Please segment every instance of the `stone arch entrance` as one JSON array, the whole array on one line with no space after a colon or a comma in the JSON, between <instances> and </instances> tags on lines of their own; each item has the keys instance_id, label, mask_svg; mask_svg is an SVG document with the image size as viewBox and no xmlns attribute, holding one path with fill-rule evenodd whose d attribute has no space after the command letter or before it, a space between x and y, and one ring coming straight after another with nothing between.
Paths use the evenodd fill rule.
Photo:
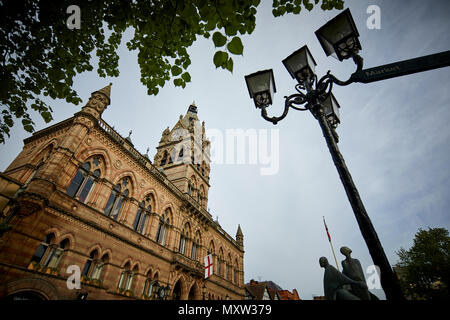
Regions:
<instances>
[{"instance_id":1,"label":"stone arch entrance","mask_svg":"<svg viewBox=\"0 0 450 320\"><path fill-rule=\"evenodd\" d=\"M197 284L198 283L193 283L189 291L188 296L188 300L201 300L201 293Z\"/></svg>"},{"instance_id":2,"label":"stone arch entrance","mask_svg":"<svg viewBox=\"0 0 450 320\"><path fill-rule=\"evenodd\" d=\"M22 291L14 293L6 297L5 300L16 301L24 300L33 301L39 301L46 300L46 298L37 292L35 291L28 290L26 291Z\"/></svg>"},{"instance_id":3,"label":"stone arch entrance","mask_svg":"<svg viewBox=\"0 0 450 320\"><path fill-rule=\"evenodd\" d=\"M172 300L179 300L181 299L182 287L181 283L181 279L179 279L176 283L173 289L172 294Z\"/></svg>"},{"instance_id":4,"label":"stone arch entrance","mask_svg":"<svg viewBox=\"0 0 450 320\"><path fill-rule=\"evenodd\" d=\"M0 297L5 297L6 299L19 300L59 300L59 295L57 289L49 282L43 279L39 278L22 278L24 279L14 280L0 286Z\"/></svg>"}]
</instances>

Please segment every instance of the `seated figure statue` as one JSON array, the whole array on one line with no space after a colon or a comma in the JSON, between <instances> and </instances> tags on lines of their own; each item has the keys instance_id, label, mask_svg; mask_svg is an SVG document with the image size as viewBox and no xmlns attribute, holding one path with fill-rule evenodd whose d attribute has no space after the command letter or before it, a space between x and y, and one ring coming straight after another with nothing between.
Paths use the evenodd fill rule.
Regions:
<instances>
[{"instance_id":1,"label":"seated figure statue","mask_svg":"<svg viewBox=\"0 0 450 320\"><path fill-rule=\"evenodd\" d=\"M356 281L365 281L364 273L360 263L358 259L351 258L351 250L347 247L341 247L340 252L347 258L341 262L343 270L342 273L349 278ZM369 292L367 288L362 288L356 285L351 285L351 292L355 295L362 300L370 300L370 296Z\"/></svg>"},{"instance_id":2,"label":"seated figure statue","mask_svg":"<svg viewBox=\"0 0 450 320\"><path fill-rule=\"evenodd\" d=\"M341 262L343 269L342 273L353 280L358 281L365 281L364 273L360 263L358 259L355 259L351 257L352 250L347 247L341 247L340 252L347 258ZM355 285L351 285L351 292L362 300L380 300L374 295L366 288L365 289Z\"/></svg>"},{"instance_id":3,"label":"seated figure statue","mask_svg":"<svg viewBox=\"0 0 450 320\"><path fill-rule=\"evenodd\" d=\"M359 298L346 289L345 285L354 285L358 286L362 288L367 288L366 283L361 281L355 281L342 274L342 273L328 263L328 261L325 257L321 257L319 260L319 265L325 269L323 282L324 284L324 292L326 300L360 300Z\"/></svg>"}]
</instances>

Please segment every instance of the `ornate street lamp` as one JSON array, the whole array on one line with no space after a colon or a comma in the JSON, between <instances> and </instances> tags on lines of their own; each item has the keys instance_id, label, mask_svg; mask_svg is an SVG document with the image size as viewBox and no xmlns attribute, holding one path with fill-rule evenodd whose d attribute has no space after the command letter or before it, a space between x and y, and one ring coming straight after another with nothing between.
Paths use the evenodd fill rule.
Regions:
<instances>
[{"instance_id":1,"label":"ornate street lamp","mask_svg":"<svg viewBox=\"0 0 450 320\"><path fill-rule=\"evenodd\" d=\"M352 57L362 49L359 40L359 34L349 9L347 9L321 27L315 33L319 41L327 56L331 55L340 60L340 61Z\"/></svg>"},{"instance_id":2,"label":"ornate street lamp","mask_svg":"<svg viewBox=\"0 0 450 320\"><path fill-rule=\"evenodd\" d=\"M153 289L154 299L158 299L159 294L160 286L158 282L159 281L155 281L153 285Z\"/></svg>"},{"instance_id":3,"label":"ornate street lamp","mask_svg":"<svg viewBox=\"0 0 450 320\"><path fill-rule=\"evenodd\" d=\"M273 103L273 95L266 94L270 99L257 99L258 94L270 92L270 88L275 88L275 84L272 70L267 70L251 74L245 77L250 95L254 100L255 106L261 109L261 116L266 120L276 124L286 117L290 108L302 111L309 110L318 121L322 131L357 221L374 263L381 269L381 283L388 300L405 300L397 280L382 247L375 230L365 209L352 178L338 147L338 136L335 130L340 122L339 105L331 91L334 84L345 86L355 81L352 76L346 81L341 81L329 72L318 81L315 71L316 63L307 46L303 46L282 61L288 72L298 83L295 87L297 93L285 97L285 107L282 115L278 117L268 117L266 109ZM351 57L357 66L356 73L360 72L363 66L363 60L358 54L361 47L358 39L359 35L350 12L348 8L315 32L327 55L335 55L341 61Z\"/></svg>"},{"instance_id":4,"label":"ornate street lamp","mask_svg":"<svg viewBox=\"0 0 450 320\"><path fill-rule=\"evenodd\" d=\"M258 108L265 105L272 104L273 100L273 95L276 91L274 79L273 72L270 68L270 70L266 70L257 72L247 76L245 78L249 91L250 96L254 101L256 107Z\"/></svg>"},{"instance_id":5,"label":"ornate street lamp","mask_svg":"<svg viewBox=\"0 0 450 320\"><path fill-rule=\"evenodd\" d=\"M299 84L303 83L314 78L315 76L315 66L317 65L309 50L306 45L296 51L282 61L292 78L297 80Z\"/></svg>"}]
</instances>

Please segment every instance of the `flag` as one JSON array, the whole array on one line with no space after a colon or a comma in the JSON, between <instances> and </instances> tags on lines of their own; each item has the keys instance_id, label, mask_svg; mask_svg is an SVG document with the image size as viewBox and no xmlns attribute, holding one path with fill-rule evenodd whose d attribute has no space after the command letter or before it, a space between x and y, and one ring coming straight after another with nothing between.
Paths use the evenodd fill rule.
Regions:
<instances>
[{"instance_id":1,"label":"flag","mask_svg":"<svg viewBox=\"0 0 450 320\"><path fill-rule=\"evenodd\" d=\"M205 256L204 260L205 266L205 279L212 275L213 273L213 263L212 254L208 254L210 255Z\"/></svg>"},{"instance_id":2,"label":"flag","mask_svg":"<svg viewBox=\"0 0 450 320\"><path fill-rule=\"evenodd\" d=\"M331 238L326 224L324 216L323 218L324 224L328 238L329 242L331 242Z\"/></svg>"}]
</instances>

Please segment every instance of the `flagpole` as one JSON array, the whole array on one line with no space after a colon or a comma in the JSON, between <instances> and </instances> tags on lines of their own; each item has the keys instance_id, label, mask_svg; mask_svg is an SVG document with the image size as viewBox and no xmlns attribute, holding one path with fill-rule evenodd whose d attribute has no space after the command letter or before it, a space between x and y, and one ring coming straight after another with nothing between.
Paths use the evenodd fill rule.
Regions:
<instances>
[{"instance_id":1,"label":"flagpole","mask_svg":"<svg viewBox=\"0 0 450 320\"><path fill-rule=\"evenodd\" d=\"M340 271L340 270L334 250L331 239L325 220L324 215L323 218L324 223L328 238L332 251L335 261L338 271Z\"/></svg>"}]
</instances>

